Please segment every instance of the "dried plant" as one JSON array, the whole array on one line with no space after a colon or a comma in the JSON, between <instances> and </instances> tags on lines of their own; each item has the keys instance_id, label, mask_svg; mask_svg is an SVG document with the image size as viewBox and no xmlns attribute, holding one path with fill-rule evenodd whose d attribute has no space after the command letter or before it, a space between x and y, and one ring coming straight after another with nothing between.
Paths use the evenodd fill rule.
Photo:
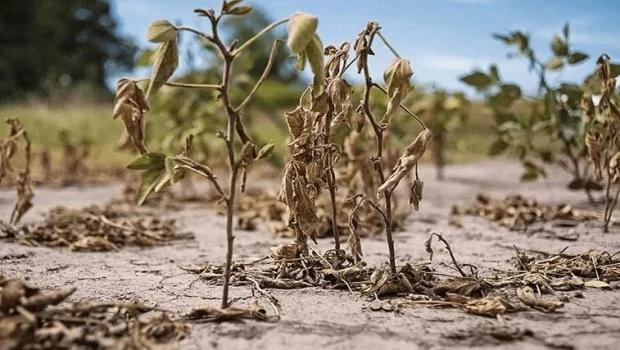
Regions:
<instances>
[{"instance_id":1,"label":"dried plant","mask_svg":"<svg viewBox=\"0 0 620 350\"><path fill-rule=\"evenodd\" d=\"M113 204L103 207L93 206L82 209L69 209L62 207L53 208L47 215L44 223L27 225L17 228L3 227L4 235L10 239L17 240L21 243L31 246L67 247L73 251L104 251L117 250L126 246L133 246L148 247L165 244L179 240L184 240L193 238L192 234L180 232L174 219L161 219L154 215L149 215L132 210L128 211L126 207Z\"/></svg>"},{"instance_id":2,"label":"dried plant","mask_svg":"<svg viewBox=\"0 0 620 350\"><path fill-rule=\"evenodd\" d=\"M365 194L351 193L348 223L350 233L349 240L350 253L356 263L361 260L362 250L359 229L360 220L358 214L362 204L366 203L382 217L388 241L391 271L396 274L393 237L393 193L398 183L415 169L432 137L431 133L418 118L400 104L413 88L410 82L413 72L408 61L401 58L380 33L378 23L370 21L352 45L347 41L338 47L331 45L325 48L324 53L328 60L324 64L322 57L316 65L324 72L324 90L318 86L318 76L314 67L315 79L308 91L312 90L312 97L309 106L304 105L304 95L295 110L285 114L291 136L290 149L291 158L285 168L279 199L287 205L289 212L289 226L296 232L296 241L290 248L304 256L308 254L307 239L316 239L319 220L315 203L322 188L327 188L330 194L332 231L335 239L335 253L341 254L338 224L335 163L340 159L341 147L331 142L332 128L342 125L355 128L346 138L344 145L347 162L344 172L344 180L350 192L357 187L356 174L361 173ZM399 105L419 121L424 129L404 151L387 180L383 171L387 156L384 151L384 137L388 130L391 117ZM368 56L373 54L371 47L374 39L378 35L396 56L384 74L386 89L373 82L368 69ZM351 121L353 106L351 99L352 87L342 76L356 61L358 73L364 73L365 86L362 100L356 110L355 121ZM374 117L370 104L370 93L372 88L377 88L388 96L389 101L381 122ZM370 121L376 144L375 153L370 153L364 144L361 153L356 143L364 138L366 120ZM416 170L416 177L411 190L411 202L417 210L422 196L423 182L418 178ZM386 199L383 209L373 200L380 197ZM355 52L355 58L349 62L349 52L352 47ZM364 159L364 155L370 155L369 159ZM370 175L376 171L376 177Z\"/></svg>"},{"instance_id":3,"label":"dried plant","mask_svg":"<svg viewBox=\"0 0 620 350\"><path fill-rule=\"evenodd\" d=\"M300 13L272 23L242 44L235 40L228 44L223 41L219 31L222 18L229 16L243 16L252 10L251 6L245 5L239 0L223 1L219 14L214 9L195 9L195 13L202 17L206 17L210 23L211 33L204 33L192 27L176 26L165 20L154 21L149 27L147 36L150 41L159 44L154 54L152 71L145 94L138 84L139 80L122 79L118 83L113 117L120 116L125 124L129 138L142 156L130 164L129 168L143 171L137 202L142 203L151 192L160 190L181 180L187 172L192 172L210 181L227 207L226 235L227 241L225 280L223 287L222 308L228 308L228 292L233 253L233 219L237 186L244 190L248 170L255 161L268 156L274 145L268 144L259 149L245 129L243 112L265 80L269 77L277 50L283 40L278 39L273 42L269 58L262 75L242 102L235 107L231 100L231 91L233 84L233 64L240 55L249 53L248 48L263 35L278 26L288 22L288 45L294 54L298 55L298 65L303 66L308 60L315 76L313 95L318 96L323 92L324 76L322 61L322 43L315 33L318 21L315 17ZM216 133L225 143L228 155L229 178L227 192L223 189L210 167L191 158L192 136L188 137L184 148L178 156L170 156L160 153L149 153L145 144L145 112L149 109L147 100L163 86L182 88L215 90L227 117L227 130ZM222 76L219 84L194 84L169 82L170 78L178 65L177 33L185 31L191 32L215 47L222 61Z\"/></svg>"},{"instance_id":4,"label":"dried plant","mask_svg":"<svg viewBox=\"0 0 620 350\"><path fill-rule=\"evenodd\" d=\"M620 111L615 93L616 85L616 76L618 72L612 73L608 55L602 55L598 60L598 76L601 86L595 86L601 98L596 106L593 100L591 91L584 93L581 105L586 132L585 137L585 143L588 153L588 157L594 168L595 180L600 181L605 177L605 206L603 218L604 222L604 232L608 232L613 212L617 205L620 192ZM614 184L618 187L614 195L611 194Z\"/></svg>"},{"instance_id":5,"label":"dried plant","mask_svg":"<svg viewBox=\"0 0 620 350\"><path fill-rule=\"evenodd\" d=\"M415 169L415 179L410 191L410 203L414 205L415 209L419 209L419 202L422 198L423 182L419 178L417 170L418 164L432 138L432 134L417 117L400 103L413 88L410 82L413 72L409 62L401 57L387 41L381 33L379 24L375 22L369 22L366 27L359 33L353 46L356 53L357 72L364 74L364 88L362 100L358 109L361 115L368 120L375 136L375 153L371 158L378 180L377 198L383 197L383 209L376 204L366 195L358 196L376 210L384 220L385 229L388 246L390 269L391 273L396 273L394 244L392 234L393 227L392 210L394 190L403 178ZM410 145L406 148L397 162L390 175L386 178L383 168L386 161L384 157L384 135L389 126L393 113L400 107L419 122L423 130ZM368 56L373 55L372 44L377 35L391 51L395 57L384 73L385 88L373 81L370 75L368 65ZM385 93L389 99L386 110L381 120L377 121L371 109L370 102L370 93L374 87ZM362 123L358 130L364 128Z\"/></svg>"},{"instance_id":6,"label":"dried plant","mask_svg":"<svg viewBox=\"0 0 620 350\"><path fill-rule=\"evenodd\" d=\"M104 349L176 349L175 343L184 338L188 332L188 328L183 322L173 319L165 312L154 307L135 303L120 302L94 303L86 301L79 301L70 306L60 305L75 292L76 288L52 289L41 289L19 279L5 277L0 274L0 347L7 350L28 349L36 350L51 349L76 349L81 348ZM141 315L151 311L162 311L159 315L152 317L145 317Z\"/></svg>"},{"instance_id":7,"label":"dried plant","mask_svg":"<svg viewBox=\"0 0 620 350\"><path fill-rule=\"evenodd\" d=\"M14 225L18 223L26 212L33 206L32 200L34 197L34 193L32 189L31 176L30 171L32 154L31 151L31 142L26 131L23 128L19 120L10 118L5 121L10 126L9 135L6 139L0 141L0 185L4 178L12 174L17 178L15 180L17 192L17 199L11 214L10 220L10 224ZM25 162L23 170L18 171L15 176L15 170L11 163L12 160L18 150L18 139L22 139L24 143L24 152Z\"/></svg>"}]
</instances>

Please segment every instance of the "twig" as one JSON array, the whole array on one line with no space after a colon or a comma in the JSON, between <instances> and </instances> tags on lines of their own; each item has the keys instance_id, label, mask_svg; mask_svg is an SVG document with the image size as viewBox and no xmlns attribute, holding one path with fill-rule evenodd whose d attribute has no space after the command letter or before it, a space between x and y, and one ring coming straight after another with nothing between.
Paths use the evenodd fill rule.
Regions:
<instances>
[{"instance_id":1,"label":"twig","mask_svg":"<svg viewBox=\"0 0 620 350\"><path fill-rule=\"evenodd\" d=\"M239 112L244 110L244 109L254 96L264 81L268 78L272 68L275 60L276 54L277 45L283 41L279 39L276 39L273 44L272 47L268 62L261 76L251 91L239 106L234 109Z\"/></svg>"},{"instance_id":2,"label":"twig","mask_svg":"<svg viewBox=\"0 0 620 350\"><path fill-rule=\"evenodd\" d=\"M458 271L461 275L463 277L468 277L468 276L461 268L457 261L449 244L447 240L445 240L441 234L435 232L431 232L431 237L436 236L446 247L450 255L452 261Z\"/></svg>"}]
</instances>

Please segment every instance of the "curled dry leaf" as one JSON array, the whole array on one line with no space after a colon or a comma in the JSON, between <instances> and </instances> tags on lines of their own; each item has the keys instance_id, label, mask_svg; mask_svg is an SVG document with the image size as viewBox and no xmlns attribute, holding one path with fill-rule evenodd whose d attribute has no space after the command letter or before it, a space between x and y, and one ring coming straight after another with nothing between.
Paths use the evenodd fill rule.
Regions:
<instances>
[{"instance_id":1,"label":"curled dry leaf","mask_svg":"<svg viewBox=\"0 0 620 350\"><path fill-rule=\"evenodd\" d=\"M128 79L120 79L117 84L117 88L113 113L113 118L121 117L125 125L127 132L136 148L142 153L147 153L146 147L144 143L144 122L145 124L144 114L149 108L144 94L142 90L135 81Z\"/></svg>"},{"instance_id":2,"label":"curled dry leaf","mask_svg":"<svg viewBox=\"0 0 620 350\"><path fill-rule=\"evenodd\" d=\"M493 317L499 315L509 312L515 311L518 309L516 307L504 299L500 297L494 296L488 296L483 298L478 299L474 299L467 301L464 305L465 309L470 313L480 315Z\"/></svg>"},{"instance_id":3,"label":"curled dry leaf","mask_svg":"<svg viewBox=\"0 0 620 350\"><path fill-rule=\"evenodd\" d=\"M378 189L378 196L382 193L387 191L392 192L398 184L415 166L424 154L428 145L432 139L432 133L427 129L422 130L416 138L404 151L393 170L394 171Z\"/></svg>"},{"instance_id":4,"label":"curled dry leaf","mask_svg":"<svg viewBox=\"0 0 620 350\"><path fill-rule=\"evenodd\" d=\"M457 277L451 278L445 280L435 287L435 293L439 295L443 295L447 293L453 293L465 296L472 297L480 297L485 296L488 290L488 285L482 281L476 278L464 277Z\"/></svg>"},{"instance_id":5,"label":"curled dry leaf","mask_svg":"<svg viewBox=\"0 0 620 350\"><path fill-rule=\"evenodd\" d=\"M423 191L424 183L423 181L419 179L415 179L412 186L411 185L410 193L410 197L409 204L413 205L415 210L419 212L419 204L423 197Z\"/></svg>"},{"instance_id":6,"label":"curled dry leaf","mask_svg":"<svg viewBox=\"0 0 620 350\"><path fill-rule=\"evenodd\" d=\"M517 295L520 300L526 305L532 308L545 312L553 312L559 308L563 307L563 303L558 301L545 300L536 296L532 288L527 286L517 290Z\"/></svg>"},{"instance_id":7,"label":"curled dry leaf","mask_svg":"<svg viewBox=\"0 0 620 350\"><path fill-rule=\"evenodd\" d=\"M344 124L349 127L350 127L349 121L347 119L352 109L351 94L352 96L352 86L347 81L342 78L337 77L329 80L326 89L326 93L330 98L334 108L334 117L332 121L332 126L337 126Z\"/></svg>"},{"instance_id":8,"label":"curled dry leaf","mask_svg":"<svg viewBox=\"0 0 620 350\"><path fill-rule=\"evenodd\" d=\"M393 112L397 110L400 103L409 93L413 89L410 80L414 73L408 60L396 57L384 73L384 80L387 86L388 95L389 99L386 111L382 119L384 121L388 121Z\"/></svg>"}]
</instances>

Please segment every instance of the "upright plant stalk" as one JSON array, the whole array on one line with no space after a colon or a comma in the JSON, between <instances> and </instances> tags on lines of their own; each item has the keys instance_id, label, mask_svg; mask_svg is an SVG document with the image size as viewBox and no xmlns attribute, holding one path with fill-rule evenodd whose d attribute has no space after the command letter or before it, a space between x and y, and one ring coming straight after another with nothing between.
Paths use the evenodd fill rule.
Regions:
<instances>
[{"instance_id":1,"label":"upright plant stalk","mask_svg":"<svg viewBox=\"0 0 620 350\"><path fill-rule=\"evenodd\" d=\"M230 97L232 65L241 52L270 30L288 21L288 18L272 23L236 49L238 43L236 39L228 46L223 42L218 32L219 21L226 15L239 16L244 15L251 11L251 6L237 6L240 1L223 1L221 13L217 16L214 10L196 9L194 12L209 19L211 26L211 34L207 34L191 27L183 26L177 27L165 20L153 21L149 27L147 35L150 42L159 43L148 89L146 95L137 84L140 80L121 79L118 84L113 117L121 116L132 141L143 156L132 163L128 168L144 171L139 192L139 204L143 203L148 194L181 180L185 171L190 171L203 177L210 181L221 196L227 208L226 229L227 249L221 305L223 309L229 307L229 290L234 243L233 224L234 206L239 178L239 172L243 171L241 190L244 189L246 169L253 161L266 157L274 145L267 145L257 153L256 146L245 130L241 118L241 114L261 85L268 77L275 60L277 45L282 40L276 40L273 44L269 59L263 73L254 87L239 106L234 107ZM149 108L146 99L164 85L177 88L198 89L217 89L227 117L227 125L226 132L221 132L217 135L224 140L228 154L228 194L224 191L210 168L191 159L189 155L193 137L187 139L184 151L179 155L172 157L159 153L149 153L144 144L144 114ZM196 84L168 82L178 63L177 35L180 30L190 32L215 45L223 61L223 70L220 84ZM239 154L235 152L236 136L243 146Z\"/></svg>"},{"instance_id":2,"label":"upright plant stalk","mask_svg":"<svg viewBox=\"0 0 620 350\"><path fill-rule=\"evenodd\" d=\"M364 112L372 126L376 140L376 155L373 160L375 169L379 177L381 184L385 183L385 177L382 166L383 142L383 127L378 124L370 108L370 96L371 90L374 85L370 75L367 62L362 66L365 84L363 98L363 108ZM390 269L392 273L396 273L395 254L394 242L392 235L392 210L391 206L392 194L391 190L384 191L385 215L383 215L389 254L389 259ZM371 28L368 37L368 41L363 54L367 55L372 46L373 39L378 30L378 26Z\"/></svg>"},{"instance_id":3,"label":"upright plant stalk","mask_svg":"<svg viewBox=\"0 0 620 350\"><path fill-rule=\"evenodd\" d=\"M330 194L331 210L331 224L335 242L334 246L337 253L340 253L340 240L337 222L336 184L336 180L333 161L333 156L331 146L331 125L333 117L333 105L330 103L329 109L326 115L324 128L325 138L325 144L327 148L327 153L326 157L327 165L327 175L328 189Z\"/></svg>"}]
</instances>

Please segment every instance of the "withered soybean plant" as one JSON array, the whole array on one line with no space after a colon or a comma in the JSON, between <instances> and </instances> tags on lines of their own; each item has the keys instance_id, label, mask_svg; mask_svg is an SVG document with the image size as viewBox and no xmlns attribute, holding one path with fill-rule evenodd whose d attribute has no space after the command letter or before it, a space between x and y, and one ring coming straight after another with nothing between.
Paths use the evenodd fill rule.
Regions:
<instances>
[{"instance_id":1,"label":"withered soybean plant","mask_svg":"<svg viewBox=\"0 0 620 350\"><path fill-rule=\"evenodd\" d=\"M400 181L415 168L415 179L410 190L410 204L414 204L414 209L419 210L419 203L422 198L423 184L418 175L417 167L419 162L432 138L432 134L420 120L400 103L413 89L410 80L413 75L413 71L408 60L403 59L387 41L380 32L381 28L377 22L369 22L366 27L359 34L354 45L356 56L358 74L363 72L365 84L360 112L367 118L371 125L375 135L376 154L372 158L381 186L379 186L377 196L383 196L384 204L383 209L363 195L361 197L379 213L384 220L389 253L389 261L391 273L396 273L395 252L392 230L393 225L392 214L392 200L393 194ZM400 106L418 121L423 128L414 141L407 146L398 160L390 175L386 178L383 170L384 162L383 158L384 138L384 133L389 127L392 115ZM395 57L384 73L385 88L374 82L369 72L368 61L368 56L373 54L372 45L377 35L391 51ZM386 110L379 123L371 111L370 101L371 88L377 88L386 94L389 99ZM354 210L350 215L355 215Z\"/></svg>"},{"instance_id":2,"label":"withered soybean plant","mask_svg":"<svg viewBox=\"0 0 620 350\"><path fill-rule=\"evenodd\" d=\"M616 85L616 80L612 73L608 55L602 55L598 60L598 77L600 81L600 86L593 86L599 90L595 92L601 95L598 105L593 102L592 91L586 91L583 96L581 106L583 114L583 121L586 129L585 136L585 144L587 148L589 161L594 165L595 180L600 181L606 176L605 189L604 232L608 232L613 211L617 205L620 192L620 111L615 93ZM613 183L617 185L615 195L611 195Z\"/></svg>"},{"instance_id":3,"label":"withered soybean plant","mask_svg":"<svg viewBox=\"0 0 620 350\"><path fill-rule=\"evenodd\" d=\"M353 87L341 76L356 60L358 72L364 74L365 85L362 100L357 109L356 133L364 132L366 118L370 123L375 136L376 148L372 159L379 181L377 197L384 197L384 209L373 201L375 193L359 194L350 199L355 202L349 218L350 235L349 240L350 252L357 263L361 258L362 252L358 229L360 223L356 213L360 205L365 202L378 212L384 221L389 250L391 272L396 272L394 246L392 235L392 197L397 184L416 167L432 137L430 131L419 121L424 129L412 144L407 147L387 180L383 170L384 134L388 128L392 115L399 105L411 115L416 117L399 103L413 90L410 82L413 72L408 61L401 58L380 33L380 26L375 22L370 22L358 36L353 46L357 56L347 64L351 44L347 42L338 47L328 46L324 54L329 57L325 65L325 92L319 92L314 81L312 102L309 108L304 107L302 101L295 111L285 114L292 138L290 145L291 159L286 166L279 198L288 206L290 213L290 225L296 232L296 242L288 246L282 246L276 256L290 256L307 253L307 237L314 238L318 221L314 199L323 184L329 189L332 206L332 226L336 242L336 253L340 252L339 240L336 219L335 182L334 166L341 149L330 141L331 128L347 122L346 118L352 109L351 95ZM396 56L384 75L387 89L373 82L368 69L368 56L372 54L371 44L377 34ZM371 111L370 95L372 88L376 88L390 97L383 119L378 122ZM417 209L422 196L422 182L417 176L411 191L411 202Z\"/></svg>"},{"instance_id":4,"label":"withered soybean plant","mask_svg":"<svg viewBox=\"0 0 620 350\"><path fill-rule=\"evenodd\" d=\"M128 167L135 170L143 170L142 179L138 192L138 203L142 204L150 193L157 191L181 180L187 171L192 172L210 181L221 197L227 208L226 234L227 240L227 248L222 301L222 308L228 308L228 293L233 253L233 221L235 194L241 176L240 189L244 189L247 171L254 161L266 157L274 146L269 144L258 150L256 145L246 131L243 122L243 111L270 73L278 46L284 41L279 39L274 41L268 62L261 77L243 101L235 107L231 101L231 91L233 76L233 63L242 54L250 54L248 48L263 35L279 25L289 22L289 45L294 53L300 55L300 62L304 62L306 58L310 61L314 73L319 74L316 85L317 89L322 88L322 70L317 70L314 51L319 50L320 41L316 35L316 18L298 13L289 18L277 21L269 25L241 45L235 40L228 44L224 42L219 33L219 24L224 16L241 16L251 12L251 6L241 4L241 0L223 1L219 15L212 9L197 9L193 11L200 16L206 17L211 26L211 33L204 33L194 28L185 26L176 26L165 20L154 21L149 27L147 34L149 41L159 44L155 53L154 62L146 93L146 95L137 83L147 79L123 79L118 82L114 111L114 118L120 116L124 122L131 141L141 154L139 158L132 162ZM184 150L178 155L172 156L148 151L145 142L144 118L148 107L148 100L164 85L177 88L200 89L213 89L219 93L219 99L227 116L227 129L216 134L223 140L227 148L229 177L228 190L224 190L208 165L198 163L191 158L192 137L187 138ZM195 84L177 83L168 81L178 66L177 34L182 31L190 32L217 47L223 66L220 84Z\"/></svg>"}]
</instances>

